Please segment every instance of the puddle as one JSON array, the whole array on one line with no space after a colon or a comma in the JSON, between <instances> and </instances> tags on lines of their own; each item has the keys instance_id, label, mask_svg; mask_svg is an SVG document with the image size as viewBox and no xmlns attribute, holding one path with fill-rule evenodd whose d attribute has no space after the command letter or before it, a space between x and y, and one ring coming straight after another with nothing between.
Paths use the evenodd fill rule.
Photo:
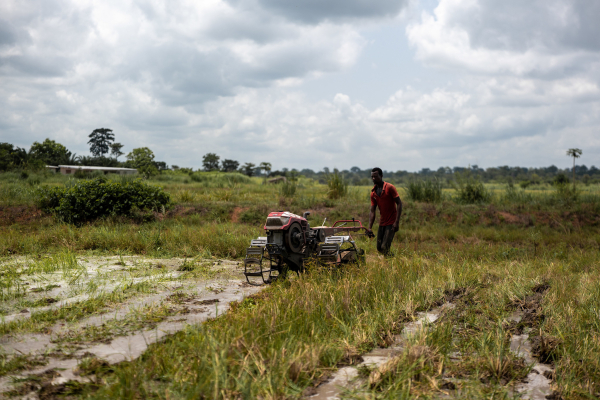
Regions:
<instances>
[{"instance_id":1,"label":"puddle","mask_svg":"<svg viewBox=\"0 0 600 400\"><path fill-rule=\"evenodd\" d=\"M58 372L57 376L52 380L52 384L59 384L71 380L87 380L73 373L81 358L91 354L112 364L137 358L146 350L149 345L158 341L167 336L183 329L188 325L199 323L222 314L228 310L230 301L240 301L246 296L258 292L262 288L241 286L239 279L221 283L217 294L210 292L194 298L199 305L185 305L190 309L189 313L167 317L163 322L158 323L155 329L138 331L128 335L115 337L108 343L100 343L78 344L78 349L72 353L67 355L62 352L60 357L54 357L50 355L48 364L41 368L34 369L8 377L0 378L0 392L12 389L11 382L15 377L20 378L33 374L39 374L52 369ZM36 354L52 353L53 344L50 335L35 334L23 336L16 341L3 344L4 350L9 354L13 353ZM87 325L87 321L83 320L80 325Z\"/></svg>"},{"instance_id":2,"label":"puddle","mask_svg":"<svg viewBox=\"0 0 600 400\"><path fill-rule=\"evenodd\" d=\"M13 380L46 373L52 375L51 385L58 385L71 380L86 381L91 378L78 376L75 372L81 359L85 357L95 356L112 364L137 358L152 344L190 325L199 323L222 314L228 310L231 301L239 301L263 288L245 285L242 280L241 270L237 262L225 260L209 260L210 264L218 274L211 279L191 278L186 280L172 279L176 273L181 276L181 272L175 271L185 260L161 260L161 267L170 278L158 287L158 293L143 294L129 299L109 312L93 315L74 322L60 321L51 327L47 334L39 333L19 334L13 333L0 337L0 345L2 352L8 355L17 354L46 357L47 365L19 372L0 378L0 393L13 389ZM97 342L52 342L57 338L69 332L75 332L84 327L101 325L109 322L132 319L132 313L147 307L164 305L165 303L179 311L171 313L162 321L145 328L125 327L123 331L111 331L105 341ZM88 268L88 276L99 275L110 276L113 272L111 260L80 261L82 265L97 264L95 270ZM36 307L35 311L62 307L80 298L76 295L53 304L49 307ZM139 259L137 266L152 268L151 262L156 264L157 260ZM70 289L68 283L52 289L67 295ZM37 296L41 293L33 291L31 296ZM8 316L3 318L5 322L12 319ZM127 265L130 261L137 262L127 257ZM103 288L111 288L110 282ZM31 393L34 399L38 397L35 393ZM49 295L47 291L41 295ZM26 315L20 318L30 317Z\"/></svg>"},{"instance_id":3,"label":"puddle","mask_svg":"<svg viewBox=\"0 0 600 400\"><path fill-rule=\"evenodd\" d=\"M525 382L522 382L516 385L516 391L521 394L521 399L540 400L545 400L548 395L552 394L553 391L551 387L552 381L546 377L554 375L554 370L550 365L540 363L532 356L532 345L530 340L528 334L522 334L520 335L513 335L511 339L511 351L520 356L529 364L533 364L532 370L528 375Z\"/></svg>"},{"instance_id":4,"label":"puddle","mask_svg":"<svg viewBox=\"0 0 600 400\"><path fill-rule=\"evenodd\" d=\"M553 376L554 370L550 365L541 363L532 355L532 344L527 333L511 336L511 343L510 348L512 352L524 359L527 364L533 364L531 371L523 382L518 383L515 388L516 392L520 394L522 399L539 400L544 400L553 393L551 386L553 381L546 376ZM520 322L522 317L522 312L516 312L507 319L511 321Z\"/></svg>"},{"instance_id":5,"label":"puddle","mask_svg":"<svg viewBox=\"0 0 600 400\"><path fill-rule=\"evenodd\" d=\"M32 312L41 312L55 309L115 291L117 289L147 282L154 286L163 284L180 282L180 277L185 273L176 269L187 261L193 261L197 264L204 264L221 269L234 269L239 266L239 262L227 260L207 260L167 259L148 259L132 256L126 257L110 257L78 259L76 264L77 278L64 279L64 271L30 275L22 277L21 285L28 287L27 295L33 300L47 298L52 299L52 303L35 307L18 307L11 314L0 316L0 323L9 323L13 321L27 319L31 317ZM36 261L22 258L11 261L15 263L20 263L23 269ZM49 286L51 290L43 290Z\"/></svg>"},{"instance_id":6,"label":"puddle","mask_svg":"<svg viewBox=\"0 0 600 400\"><path fill-rule=\"evenodd\" d=\"M404 328L401 334L395 336L392 345L386 348L375 348L371 352L362 355L363 360L359 365L343 367L339 369L331 376L329 380L315 389L316 393L307 397L313 400L335 400L340 399L341 393L345 390L357 388L364 382L358 378L358 368L363 367L367 367L373 369L386 363L404 349L403 344L405 341L419 332L427 325L436 321L444 310L454 308L454 304L450 303L446 303L442 306L423 313L418 313L416 321L405 324Z\"/></svg>"}]
</instances>

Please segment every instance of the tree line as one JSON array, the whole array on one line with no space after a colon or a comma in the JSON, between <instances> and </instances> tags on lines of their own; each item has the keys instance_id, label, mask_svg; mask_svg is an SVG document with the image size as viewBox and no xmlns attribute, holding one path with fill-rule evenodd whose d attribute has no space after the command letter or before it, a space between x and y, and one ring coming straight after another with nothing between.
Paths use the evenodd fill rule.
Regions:
<instances>
[{"instance_id":1,"label":"tree line","mask_svg":"<svg viewBox=\"0 0 600 400\"><path fill-rule=\"evenodd\" d=\"M0 171L24 169L41 169L48 165L74 165L136 168L144 176L153 176L168 171L190 174L194 172L193 168L180 167L176 165L168 166L165 162L155 160L154 152L147 147L135 148L125 155L122 143L115 142L115 136L112 130L107 128L94 129L88 136L91 156L79 156L71 152L63 145L49 138L40 143L35 141L28 151L8 143L0 143ZM555 166L533 168L502 166L483 169L476 165L465 167L440 167L435 170L424 168L419 171L413 172L402 170L394 171L384 170L384 179L393 183L407 183L414 179L424 180L435 179L450 186L456 174L468 173L482 182L516 182L525 187L531 184L550 183L556 180L569 181L569 176L584 183L600 183L600 170L594 166L576 165L574 160L581 156L581 149L569 149L566 154L573 159L573 169L561 169ZM202 171L238 172L250 176L285 176L292 179L302 176L325 183L330 173L337 173L348 183L354 185L370 185L371 168L363 169L356 166L346 170L330 169L326 167L319 171L308 169L301 170L284 168L280 170L272 170L272 163L262 162L258 165L248 162L243 164L233 159L223 159L215 153L206 153L202 159ZM119 157L124 155L127 160L119 162Z\"/></svg>"},{"instance_id":2,"label":"tree line","mask_svg":"<svg viewBox=\"0 0 600 400\"><path fill-rule=\"evenodd\" d=\"M169 168L165 162L155 160L155 154L147 147L136 148L127 154L125 161L119 161L119 157L123 156L123 145L115 141L115 137L112 129L104 128L94 129L88 136L91 156L79 156L71 152L62 144L48 138L41 143L34 142L28 152L24 149L9 143L0 143L0 171L23 169L37 170L42 169L47 165L55 166L66 165L136 168L141 173L147 176L156 175Z\"/></svg>"}]
</instances>

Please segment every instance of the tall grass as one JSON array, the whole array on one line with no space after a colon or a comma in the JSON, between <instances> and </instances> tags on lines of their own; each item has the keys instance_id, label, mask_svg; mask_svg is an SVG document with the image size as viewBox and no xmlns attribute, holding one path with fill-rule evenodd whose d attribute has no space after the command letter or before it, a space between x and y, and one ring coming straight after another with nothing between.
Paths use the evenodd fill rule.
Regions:
<instances>
[{"instance_id":1,"label":"tall grass","mask_svg":"<svg viewBox=\"0 0 600 400\"><path fill-rule=\"evenodd\" d=\"M515 328L503 323L520 303L529 308L534 289L544 282L551 288L535 305L547 318L530 321L531 336L539 335L551 344L557 371L556 390L565 398L577 398L598 389L600 378L600 349L591 312L600 306L599 273L574 269L576 265L598 262L598 255L569 251L561 267L549 251L538 257L501 261L477 252L448 250L433 261L428 254L403 249L390 259L370 258L362 268L347 267L338 271L313 269L295 280L280 282L256 297L246 299L225 316L200 326L192 327L154 346L141 358L115 367L115 373L104 378L104 383L93 398L148 398L161 394L173 398L300 398L307 387L321 380L339 363L348 363L375 346L386 346L392 334L398 332L421 311L442 303L453 293L462 293L440 323L404 342L404 351L376 374L372 373L368 385L349 395L387 399L422 397L430 398L440 394L439 385L448 377L460 377L461 394L466 398L482 398L493 392L497 398L511 398L514 384L526 376L530 368L509 349L509 338ZM581 306L574 306L573 295Z\"/></svg>"},{"instance_id":2,"label":"tall grass","mask_svg":"<svg viewBox=\"0 0 600 400\"><path fill-rule=\"evenodd\" d=\"M208 173L202 172L197 172L191 175L191 179L195 182L201 183L203 187L211 187L218 188L233 187L238 184L246 184L251 182L249 177L240 173L228 173L212 172Z\"/></svg>"},{"instance_id":3,"label":"tall grass","mask_svg":"<svg viewBox=\"0 0 600 400\"><path fill-rule=\"evenodd\" d=\"M464 204L485 203L491 201L492 195L481 181L475 177L468 171L462 174L456 174L456 179L454 185L457 192L456 199L459 202Z\"/></svg>"},{"instance_id":4,"label":"tall grass","mask_svg":"<svg viewBox=\"0 0 600 400\"><path fill-rule=\"evenodd\" d=\"M346 196L348 191L348 184L343 177L336 169L333 174L329 174L327 177L327 184L328 190L327 195L329 199L337 199L342 198Z\"/></svg>"},{"instance_id":5,"label":"tall grass","mask_svg":"<svg viewBox=\"0 0 600 400\"><path fill-rule=\"evenodd\" d=\"M298 187L297 183L293 181L287 181L280 184L279 183L280 189L279 189L281 197L282 196L291 198L295 195Z\"/></svg>"},{"instance_id":6,"label":"tall grass","mask_svg":"<svg viewBox=\"0 0 600 400\"><path fill-rule=\"evenodd\" d=\"M436 179L431 180L413 180L408 183L405 188L405 191L408 197L413 201L419 202L436 203L442 202L444 198L442 190L442 183Z\"/></svg>"}]
</instances>

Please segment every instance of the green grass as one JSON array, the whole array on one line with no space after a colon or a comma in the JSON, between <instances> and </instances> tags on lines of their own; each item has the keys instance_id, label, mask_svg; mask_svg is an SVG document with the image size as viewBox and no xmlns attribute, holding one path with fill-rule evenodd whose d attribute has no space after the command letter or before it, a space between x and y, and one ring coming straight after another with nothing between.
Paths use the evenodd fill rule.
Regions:
<instances>
[{"instance_id":1,"label":"green grass","mask_svg":"<svg viewBox=\"0 0 600 400\"><path fill-rule=\"evenodd\" d=\"M114 375L105 378L106 385L94 394L94 398L127 398L165 396L181 398L231 398L297 398L308 387L353 354L359 354L385 342L387 337L397 331L419 311L425 310L444 300L445 294L460 288L467 293L439 324L411 342L397 364L376 380L376 384L362 388L375 397L392 399L420 395L430 396L437 392L435 383L449 376L459 377L466 397L479 398L483 396L510 397L510 383L523 378L530 368L508 350L511 328L503 323L519 303L534 293L532 289L545 282L550 287L539 303L544 319L530 323L532 335L542 335L558 345L553 349L559 391L569 398L584 396L600 380L600 347L597 341L600 331L591 316L600 306L599 286L598 255L570 249L565 259L557 258L549 248L535 258L529 255L502 261L493 256L483 258L478 251L439 251L433 260L429 254L398 248L396 256L388 259L370 258L365 268L349 268L336 272L314 270L298 279L275 285L255 299L247 299L225 316L200 326L191 327L160 344L153 345L141 359L116 367ZM449 356L459 352L459 361L451 361Z\"/></svg>"},{"instance_id":2,"label":"green grass","mask_svg":"<svg viewBox=\"0 0 600 400\"><path fill-rule=\"evenodd\" d=\"M600 189L596 186L581 186L578 197L564 196L548 185L530 185L525 189L498 184L486 184L491 200L476 204L460 204L454 190L443 189L443 200L432 204L409 200L399 187L405 210L392 250L392 258L377 257L374 241L359 237L358 244L368 252L366 265L333 271L314 268L302 276L272 285L259 295L235 305L227 314L198 326L193 326L152 346L140 359L112 367L93 386L84 386L81 396L96 398L296 398L340 366L375 347L384 345L420 312L441 304L453 292L462 294L452 301L457 305L423 333L404 344L406 349L384 368L362 371L365 385L345 395L351 398L393 399L440 396L440 388L453 377L462 398L512 398L511 386L526 375L530 367L509 351L510 335L525 330L544 345L542 355L556 366L555 390L564 398L600 398L600 325L597 321L600 308ZM86 276L77 260L93 255L140 254L156 257L188 257L193 259L180 269L182 280L210 277L210 269L197 259L214 257L240 259L250 240L262 234L263 221L269 211L286 210L299 214L310 209L312 225L355 217L367 223L370 187L349 187L345 197L330 200L327 186L300 178L293 196L285 195L280 186L263 184L260 178L235 179L219 175L200 175L194 180L184 175L165 175L150 183L163 186L176 202L174 208L146 222L108 217L80 227L57 223L51 216L0 225L0 256L4 257L0 278L4 315L23 306L42 306L56 280L72 282L72 293L91 293L94 297L60 310L33 311L31 320L4 324L2 334L37 331L58 321L74 321L121 303L131 292L118 290L110 294L100 290L111 277L122 283L131 278L160 279L160 269L131 266L122 271L102 271L94 280ZM31 207L34 186L69 183L62 177L40 177L39 184L8 175L0 177L1 207ZM119 325L73 331L64 341L92 340L133 329L132 325ZM523 306L534 307L538 316L519 325L505 322L514 311ZM166 311L158 308L148 312L148 318L160 318ZM26 278L42 289L34 293L24 284ZM17 360L8 369L17 369L26 362ZM541 284L550 287L542 294L535 294ZM13 255L23 255L32 262L26 263Z\"/></svg>"}]
</instances>

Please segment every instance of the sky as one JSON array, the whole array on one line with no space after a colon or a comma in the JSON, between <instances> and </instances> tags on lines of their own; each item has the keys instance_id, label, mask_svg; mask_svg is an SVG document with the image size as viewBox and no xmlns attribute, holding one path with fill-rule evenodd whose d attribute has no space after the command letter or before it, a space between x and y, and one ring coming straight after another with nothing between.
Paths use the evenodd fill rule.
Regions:
<instances>
[{"instance_id":1,"label":"sky","mask_svg":"<svg viewBox=\"0 0 600 400\"><path fill-rule=\"evenodd\" d=\"M3 0L0 4L0 140L28 149L34 141L55 140L79 155L89 155L88 136L95 128L111 128L126 154L136 147L150 147L161 162L182 167L202 168L202 155L211 152L244 163L270 162L274 169L370 168L377 166L389 171L476 165L484 168L502 165L533 167L554 165L564 168L572 164L565 150L578 147L584 151L577 164L600 165L600 2L593 0L254 0Z\"/></svg>"}]
</instances>

